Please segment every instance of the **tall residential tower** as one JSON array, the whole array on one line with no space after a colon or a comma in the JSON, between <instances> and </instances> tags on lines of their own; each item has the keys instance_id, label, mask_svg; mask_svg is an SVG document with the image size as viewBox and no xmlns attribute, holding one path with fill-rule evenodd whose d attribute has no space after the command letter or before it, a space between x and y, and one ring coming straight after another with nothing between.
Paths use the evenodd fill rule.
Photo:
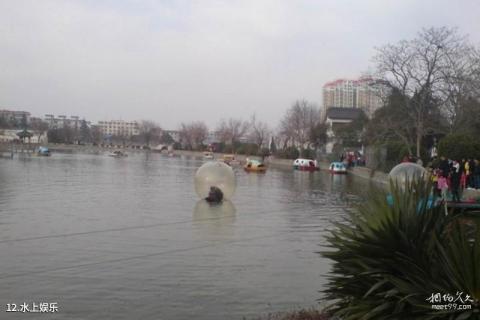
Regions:
<instances>
[{"instance_id":1,"label":"tall residential tower","mask_svg":"<svg viewBox=\"0 0 480 320\"><path fill-rule=\"evenodd\" d=\"M356 80L339 79L326 83L323 87L323 100L324 110L334 107L341 108L359 108L363 110L368 117L371 117L375 111L382 106L381 90L374 79L369 77L363 77Z\"/></svg>"}]
</instances>

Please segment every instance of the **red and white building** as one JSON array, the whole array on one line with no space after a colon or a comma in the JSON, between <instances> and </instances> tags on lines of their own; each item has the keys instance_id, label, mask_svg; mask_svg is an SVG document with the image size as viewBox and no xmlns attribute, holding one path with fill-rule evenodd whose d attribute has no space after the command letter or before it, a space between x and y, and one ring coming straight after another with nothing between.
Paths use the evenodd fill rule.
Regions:
<instances>
[{"instance_id":1,"label":"red and white building","mask_svg":"<svg viewBox=\"0 0 480 320\"><path fill-rule=\"evenodd\" d=\"M356 80L339 79L326 83L323 87L323 102L324 110L328 110L330 108L358 108L363 110L368 117L372 117L374 112L383 105L382 98L382 92L381 88L373 78L369 77L362 77Z\"/></svg>"}]
</instances>

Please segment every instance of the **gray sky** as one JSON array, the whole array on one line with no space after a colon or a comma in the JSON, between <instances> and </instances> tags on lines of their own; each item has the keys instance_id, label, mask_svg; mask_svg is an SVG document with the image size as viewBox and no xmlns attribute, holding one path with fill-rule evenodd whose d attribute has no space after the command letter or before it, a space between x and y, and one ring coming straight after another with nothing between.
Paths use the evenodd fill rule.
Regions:
<instances>
[{"instance_id":1,"label":"gray sky","mask_svg":"<svg viewBox=\"0 0 480 320\"><path fill-rule=\"evenodd\" d=\"M480 1L412 0L293 1L289 0L201 1L109 0L62 1L38 0L0 0L0 108L27 110L37 117L46 113L76 115L93 121L115 119L150 119L169 129L176 129L181 121L204 120L212 129L221 118L235 117L248 119L254 111L258 118L275 127L287 108L297 99L303 98L321 105L322 87L325 82L341 77L354 78L372 68L371 61L375 46L411 38L424 26L455 26L477 46L480 42Z\"/></svg>"}]
</instances>

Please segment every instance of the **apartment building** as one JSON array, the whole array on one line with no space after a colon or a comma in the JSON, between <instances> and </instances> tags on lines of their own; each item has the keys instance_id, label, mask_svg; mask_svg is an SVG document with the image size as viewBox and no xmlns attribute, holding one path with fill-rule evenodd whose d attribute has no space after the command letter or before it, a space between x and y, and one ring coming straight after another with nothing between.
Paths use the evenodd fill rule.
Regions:
<instances>
[{"instance_id":1,"label":"apartment building","mask_svg":"<svg viewBox=\"0 0 480 320\"><path fill-rule=\"evenodd\" d=\"M77 129L80 128L81 122L80 118L77 116L72 116L68 117L64 115L59 115L55 117L55 115L51 114L45 114L43 119L48 125L50 129L59 129L69 127L73 129Z\"/></svg>"},{"instance_id":2,"label":"apartment building","mask_svg":"<svg viewBox=\"0 0 480 320\"><path fill-rule=\"evenodd\" d=\"M28 124L30 120L30 112L23 111L3 110L0 109L0 118L3 118L7 121L13 121L17 123L19 123L25 118Z\"/></svg>"},{"instance_id":3,"label":"apartment building","mask_svg":"<svg viewBox=\"0 0 480 320\"><path fill-rule=\"evenodd\" d=\"M371 117L375 111L382 106L381 89L376 83L374 79L369 77L363 77L356 80L340 79L326 83L323 87L323 100L324 110L335 107L336 108L358 108L363 110L368 117Z\"/></svg>"},{"instance_id":4,"label":"apartment building","mask_svg":"<svg viewBox=\"0 0 480 320\"><path fill-rule=\"evenodd\" d=\"M372 78L360 78L356 83L356 107L362 109L369 118L371 118L374 112L379 108L383 106L382 96L383 94L381 86L375 84Z\"/></svg>"},{"instance_id":5,"label":"apartment building","mask_svg":"<svg viewBox=\"0 0 480 320\"><path fill-rule=\"evenodd\" d=\"M97 125L103 135L118 136L134 136L139 134L139 125L137 121L112 120L110 121L99 121Z\"/></svg>"}]
</instances>

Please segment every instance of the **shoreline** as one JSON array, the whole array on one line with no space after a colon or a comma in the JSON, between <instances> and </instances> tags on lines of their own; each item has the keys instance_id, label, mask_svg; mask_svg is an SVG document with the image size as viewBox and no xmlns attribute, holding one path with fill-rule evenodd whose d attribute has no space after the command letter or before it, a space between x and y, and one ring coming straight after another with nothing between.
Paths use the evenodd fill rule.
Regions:
<instances>
[{"instance_id":1,"label":"shoreline","mask_svg":"<svg viewBox=\"0 0 480 320\"><path fill-rule=\"evenodd\" d=\"M105 152L123 148L109 147L105 147L89 145L77 145L55 144L45 144L52 152L62 152L66 153L73 152L96 153ZM375 171L365 167L355 167L348 169L348 174L380 184L386 185L388 182L388 174L380 171ZM267 165L277 169L286 170L292 168L292 159L288 159L269 157L264 161ZM181 150L174 150L174 153L178 155L190 157L203 157L203 152L199 151ZM139 153L144 152L150 152L159 153L158 151L141 149L125 148L129 152ZM328 162L320 161L318 163L321 170L328 170L329 164ZM249 156L236 154L236 158L243 164ZM221 158L224 153L214 153L215 159ZM3 148L0 148L3 152L7 153L9 151L3 151Z\"/></svg>"}]
</instances>

